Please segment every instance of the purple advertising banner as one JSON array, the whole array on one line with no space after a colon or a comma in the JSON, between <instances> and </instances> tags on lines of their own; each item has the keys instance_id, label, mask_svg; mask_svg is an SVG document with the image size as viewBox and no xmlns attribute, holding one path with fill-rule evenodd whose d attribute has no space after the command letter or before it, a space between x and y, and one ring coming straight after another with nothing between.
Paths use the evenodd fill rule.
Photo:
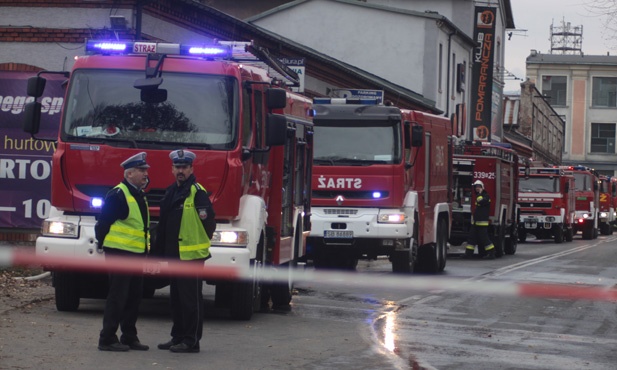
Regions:
<instances>
[{"instance_id":1,"label":"purple advertising banner","mask_svg":"<svg viewBox=\"0 0 617 370\"><path fill-rule=\"evenodd\" d=\"M474 22L474 39L477 43L473 55L471 86L470 123L470 131L472 140L487 141L491 142L491 122L493 91L493 72L495 36L496 8L490 7L475 7Z\"/></svg>"},{"instance_id":2,"label":"purple advertising banner","mask_svg":"<svg viewBox=\"0 0 617 370\"><path fill-rule=\"evenodd\" d=\"M27 96L27 78L37 75L32 72L18 72L0 71L0 228L40 228L42 220L49 215L51 188L51 158L56 146L56 142L33 139L30 134L23 132L23 125L25 104L34 99ZM37 137L56 138L64 99L63 79L53 76L48 78L44 94L38 100L42 103L41 122L41 129Z\"/></svg>"}]
</instances>

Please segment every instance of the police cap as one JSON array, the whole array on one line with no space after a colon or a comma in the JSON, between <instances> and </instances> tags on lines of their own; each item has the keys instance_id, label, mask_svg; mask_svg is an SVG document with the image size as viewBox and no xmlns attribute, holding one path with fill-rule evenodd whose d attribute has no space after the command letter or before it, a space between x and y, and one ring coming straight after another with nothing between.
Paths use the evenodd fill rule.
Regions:
<instances>
[{"instance_id":1,"label":"police cap","mask_svg":"<svg viewBox=\"0 0 617 370\"><path fill-rule=\"evenodd\" d=\"M134 155L130 157L123 162L122 161L121 165L125 170L133 168L144 168L146 169L150 167L147 163L146 160L147 153L143 152Z\"/></svg>"},{"instance_id":2,"label":"police cap","mask_svg":"<svg viewBox=\"0 0 617 370\"><path fill-rule=\"evenodd\" d=\"M172 161L174 166L179 165L179 166L188 165L192 165L193 161L196 157L196 155L192 152L187 150L179 149L180 150L175 150L171 152L170 152L169 156Z\"/></svg>"}]
</instances>

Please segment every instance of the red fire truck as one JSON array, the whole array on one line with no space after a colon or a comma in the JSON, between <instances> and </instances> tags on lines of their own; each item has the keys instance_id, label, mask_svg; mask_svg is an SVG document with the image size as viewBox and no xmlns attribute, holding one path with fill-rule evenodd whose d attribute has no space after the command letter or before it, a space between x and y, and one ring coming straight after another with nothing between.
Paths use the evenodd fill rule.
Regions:
<instances>
[{"instance_id":1,"label":"red fire truck","mask_svg":"<svg viewBox=\"0 0 617 370\"><path fill-rule=\"evenodd\" d=\"M429 272L443 271L446 265L447 241L451 216L451 203L448 188L451 177L451 161L450 122L442 117L416 111L402 110L396 107L377 104L372 99L336 99L325 98L314 100L315 145L313 167L312 226L307 244L316 267L355 268L359 258L375 258L388 255L394 272L409 273L418 270Z\"/></svg>"},{"instance_id":2,"label":"red fire truck","mask_svg":"<svg viewBox=\"0 0 617 370\"><path fill-rule=\"evenodd\" d=\"M266 50L251 43L221 43L195 46L152 42L109 42L87 41L86 48L87 56L77 58L69 77L56 150L53 156L51 215L42 225L42 236L36 240L36 253L40 255L62 255L86 258L101 258L102 252L97 246L93 229L105 194L122 179L120 163L132 155L145 150L148 155L150 182L146 190L152 218L156 225L160 201L166 187L173 182L168 152L185 147L198 154L193 166L196 178L208 190L216 212L217 229L212 240L212 258L205 265L245 267L252 272L253 281L206 281L216 285L216 304L229 306L232 318L248 320L259 306L265 286L274 304L289 304L291 297L291 283L268 285L261 277L265 268L279 269L293 266L305 253L305 242L310 226L310 167L312 155L312 101L280 87L285 85L284 77L294 78L295 73L268 56ZM75 272L53 271L53 266L49 266L53 273L57 309L63 311L77 310L80 298L104 297L107 289L105 276ZM38 118L41 104L35 101L27 106L25 130L35 135L40 125ZM28 82L28 95L40 98L44 87L43 72ZM268 62L268 71L260 65Z\"/></svg>"},{"instance_id":3,"label":"red fire truck","mask_svg":"<svg viewBox=\"0 0 617 370\"><path fill-rule=\"evenodd\" d=\"M471 226L471 218L475 205L475 195L472 189L472 183L477 180L482 180L491 199L489 222L489 235L495 247L497 257L516 253L519 213L517 202L519 170L518 165L518 155L512 149L494 144L465 142L460 142L455 148L453 163L454 171L454 181L453 186L454 196L452 230L450 240L451 245L460 245L467 240Z\"/></svg>"},{"instance_id":4,"label":"red fire truck","mask_svg":"<svg viewBox=\"0 0 617 370\"><path fill-rule=\"evenodd\" d=\"M617 184L613 181L611 177L603 175L599 175L599 218L598 220L599 230L602 235L609 235L613 234L613 226L615 222L615 211L613 197L616 190L612 187L617 187Z\"/></svg>"},{"instance_id":5,"label":"red fire truck","mask_svg":"<svg viewBox=\"0 0 617 370\"><path fill-rule=\"evenodd\" d=\"M575 234L581 230L583 239L595 239L598 235L599 207L599 177L596 171L588 167L582 166L561 166L564 170L571 171L575 179L575 194L576 200L575 204L576 212Z\"/></svg>"},{"instance_id":6,"label":"red fire truck","mask_svg":"<svg viewBox=\"0 0 617 370\"><path fill-rule=\"evenodd\" d=\"M572 241L574 234L574 225L576 221L575 209L574 176L560 168L544 167L531 167L520 172L518 201L520 208L520 220L518 234L520 242L525 242L528 234L534 235L538 239L553 238L556 244L565 241Z\"/></svg>"}]
</instances>

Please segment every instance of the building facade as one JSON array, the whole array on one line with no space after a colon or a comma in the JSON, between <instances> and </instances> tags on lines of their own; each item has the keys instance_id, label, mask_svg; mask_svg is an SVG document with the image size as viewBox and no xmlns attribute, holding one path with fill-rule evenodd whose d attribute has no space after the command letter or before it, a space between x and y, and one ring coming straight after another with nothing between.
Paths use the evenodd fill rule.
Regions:
<instances>
[{"instance_id":1,"label":"building facade","mask_svg":"<svg viewBox=\"0 0 617 370\"><path fill-rule=\"evenodd\" d=\"M592 167L604 174L614 175L617 168L617 153L615 147L617 132L617 56L542 54L533 50L526 60L527 76L531 82L535 83L544 98L549 102L556 112L565 122L565 138L563 148L563 164L578 164Z\"/></svg>"},{"instance_id":2,"label":"building facade","mask_svg":"<svg viewBox=\"0 0 617 370\"><path fill-rule=\"evenodd\" d=\"M484 109L490 110L490 125L493 131L492 140L501 142L503 81L504 39L506 29L515 28L509 0L476 2L471 0L457 1L353 0L297 0L247 19L251 23L308 46L318 51L349 63L418 93L430 100L449 117L462 105L468 107L465 111L470 112L471 88L473 73L472 65L478 54L476 48L480 43L473 38L476 21L476 7L490 7L496 10L494 40L491 51L493 55L492 77L485 91L491 102Z\"/></svg>"}]
</instances>

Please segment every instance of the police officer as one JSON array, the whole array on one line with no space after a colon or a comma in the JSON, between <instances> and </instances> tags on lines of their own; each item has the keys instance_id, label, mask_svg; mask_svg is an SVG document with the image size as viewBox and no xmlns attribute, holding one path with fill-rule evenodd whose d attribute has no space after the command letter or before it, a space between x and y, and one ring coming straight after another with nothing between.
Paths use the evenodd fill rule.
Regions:
<instances>
[{"instance_id":1,"label":"police officer","mask_svg":"<svg viewBox=\"0 0 617 370\"><path fill-rule=\"evenodd\" d=\"M469 237L465 252L465 258L471 258L474 254L476 244L480 253L480 248L484 247L485 253L483 258L488 259L495 259L495 248L488 235L488 231L491 199L484 187L483 181L477 180L472 185L476 193L475 208L472 217L472 223Z\"/></svg>"},{"instance_id":2,"label":"police officer","mask_svg":"<svg viewBox=\"0 0 617 370\"><path fill-rule=\"evenodd\" d=\"M143 190L148 183L148 170L149 166L146 161L146 152L141 152L125 160L121 165L124 169L124 180L107 193L101 213L95 226L95 233L97 241L104 248L105 256L122 257L145 257L149 246L149 212L146 198ZM104 312L103 327L100 333L98 349L104 351L149 350L148 346L140 343L137 334L136 324L139 307L143 293L143 275L131 275L109 272L109 289ZM119 341L116 334L119 326L123 334Z\"/></svg>"},{"instance_id":3,"label":"police officer","mask_svg":"<svg viewBox=\"0 0 617 370\"><path fill-rule=\"evenodd\" d=\"M166 191L160 205L160 215L155 246L155 253L162 256L202 265L210 256L210 240L216 228L215 215L208 194L203 186L198 183L193 173L193 162L196 157L194 153L187 150L174 150L169 154L172 161L172 172L176 180ZM171 331L171 340L165 343L159 344L158 348L181 353L200 352L199 342L202 336L204 308L202 292L202 280L201 276L181 277L171 276L170 281L170 296L173 325Z\"/></svg>"}]
</instances>

